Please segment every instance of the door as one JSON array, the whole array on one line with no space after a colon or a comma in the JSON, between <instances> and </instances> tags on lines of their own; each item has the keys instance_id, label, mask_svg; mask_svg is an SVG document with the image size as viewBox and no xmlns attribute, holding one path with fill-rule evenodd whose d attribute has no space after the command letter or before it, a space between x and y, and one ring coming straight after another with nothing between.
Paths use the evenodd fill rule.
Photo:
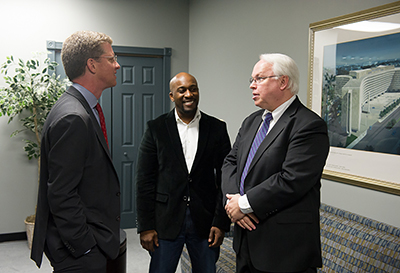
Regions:
<instances>
[{"instance_id":1,"label":"door","mask_svg":"<svg viewBox=\"0 0 400 273\"><path fill-rule=\"evenodd\" d=\"M113 88L111 96L112 100L112 153L113 161L119 176L121 185L121 227L124 228L136 227L135 186L135 173L136 161L138 150L147 121L157 117L165 112L163 105L163 87L162 58L130 56L124 56L118 55L118 61L121 68L117 73L117 85Z\"/></svg>"}]
</instances>

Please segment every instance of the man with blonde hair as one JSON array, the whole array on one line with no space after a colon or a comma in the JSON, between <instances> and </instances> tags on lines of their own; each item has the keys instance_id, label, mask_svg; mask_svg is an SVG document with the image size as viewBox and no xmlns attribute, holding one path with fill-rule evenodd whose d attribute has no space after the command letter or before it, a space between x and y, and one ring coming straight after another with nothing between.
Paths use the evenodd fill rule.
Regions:
<instances>
[{"instance_id":1,"label":"man with blonde hair","mask_svg":"<svg viewBox=\"0 0 400 273\"><path fill-rule=\"evenodd\" d=\"M112 41L110 37L102 33L90 31L80 31L73 34L64 42L62 50L62 60L66 74L74 84L64 93L53 107L46 120L42 134L40 180L35 226L31 257L40 268L44 251L56 273L68 272L95 273L106 273L107 259L116 259L119 249L120 201L120 190L119 181L110 156L104 119L98 100L105 89L116 85L116 72L120 68L111 45Z\"/></svg>"}]
</instances>

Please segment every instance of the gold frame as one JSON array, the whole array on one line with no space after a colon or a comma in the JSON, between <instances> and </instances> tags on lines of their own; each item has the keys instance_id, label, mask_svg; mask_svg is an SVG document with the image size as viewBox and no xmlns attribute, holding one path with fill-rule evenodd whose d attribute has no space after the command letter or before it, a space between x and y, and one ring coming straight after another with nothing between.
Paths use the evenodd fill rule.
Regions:
<instances>
[{"instance_id":1,"label":"gold frame","mask_svg":"<svg viewBox=\"0 0 400 273\"><path fill-rule=\"evenodd\" d=\"M309 24L309 53L308 76L308 83L307 106L312 110L313 86L313 78L315 39L315 33L319 31L326 30L343 25L357 22L365 20L369 20L400 13L400 1L392 3L345 15ZM354 175L328 170L325 169L323 173L322 178L362 187L375 190L393 194L400 195L400 184Z\"/></svg>"}]
</instances>

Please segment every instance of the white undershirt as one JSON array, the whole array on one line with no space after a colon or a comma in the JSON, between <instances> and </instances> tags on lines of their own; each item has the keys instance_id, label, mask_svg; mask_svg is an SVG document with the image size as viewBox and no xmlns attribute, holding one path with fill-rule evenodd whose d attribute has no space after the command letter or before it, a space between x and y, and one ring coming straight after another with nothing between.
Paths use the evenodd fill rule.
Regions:
<instances>
[{"instance_id":1,"label":"white undershirt","mask_svg":"<svg viewBox=\"0 0 400 273\"><path fill-rule=\"evenodd\" d=\"M176 109L175 110L175 116L178 130L186 163L189 173L190 173L194 160L197 150L199 134L199 124L201 116L199 109L197 111L194 117L188 125L180 119Z\"/></svg>"}]
</instances>

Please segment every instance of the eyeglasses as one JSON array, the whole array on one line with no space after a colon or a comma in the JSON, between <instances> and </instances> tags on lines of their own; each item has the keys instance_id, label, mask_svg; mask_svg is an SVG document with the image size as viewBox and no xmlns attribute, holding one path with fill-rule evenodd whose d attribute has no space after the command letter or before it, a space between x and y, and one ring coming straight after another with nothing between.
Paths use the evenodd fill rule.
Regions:
<instances>
[{"instance_id":1,"label":"eyeglasses","mask_svg":"<svg viewBox=\"0 0 400 273\"><path fill-rule=\"evenodd\" d=\"M258 76L254 78L252 76L249 80L250 84L254 83L252 82L259 83L264 80L268 78L280 77L280 75L271 75L273 76L260 77Z\"/></svg>"},{"instance_id":2,"label":"eyeglasses","mask_svg":"<svg viewBox=\"0 0 400 273\"><path fill-rule=\"evenodd\" d=\"M93 57L91 57L95 59L98 58L107 58L109 61L114 62L114 61L117 62L117 55L113 55L115 56L105 56Z\"/></svg>"}]
</instances>

